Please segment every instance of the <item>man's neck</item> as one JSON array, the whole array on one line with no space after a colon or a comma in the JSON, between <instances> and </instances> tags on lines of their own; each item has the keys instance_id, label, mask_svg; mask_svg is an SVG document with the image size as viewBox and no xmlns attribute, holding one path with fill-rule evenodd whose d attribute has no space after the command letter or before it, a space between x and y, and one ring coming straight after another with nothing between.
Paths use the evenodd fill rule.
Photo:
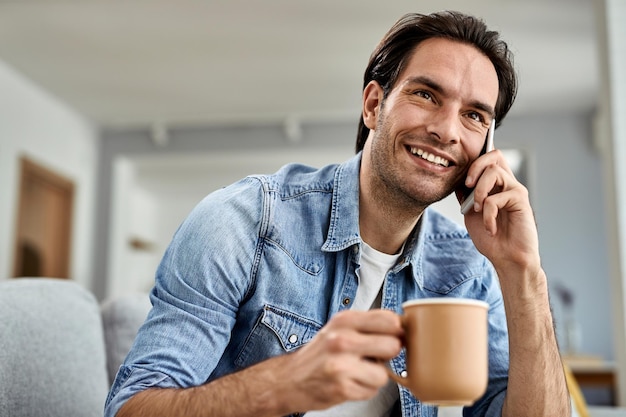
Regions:
<instances>
[{"instance_id":1,"label":"man's neck","mask_svg":"<svg viewBox=\"0 0 626 417\"><path fill-rule=\"evenodd\" d=\"M362 239L373 248L381 252L389 254L394 254L398 253L417 223L420 217L413 217L410 222L406 221L401 221L397 218L391 218L387 215L380 215L380 213L372 212L364 208L361 203L359 226Z\"/></svg>"},{"instance_id":2,"label":"man's neck","mask_svg":"<svg viewBox=\"0 0 626 417\"><path fill-rule=\"evenodd\" d=\"M415 208L414 206L406 207L391 198L375 193L373 189L381 190L385 187L378 187L361 180L359 200L359 226L362 239L373 248L381 252L389 254L396 254L400 249L415 227L423 211Z\"/></svg>"}]
</instances>

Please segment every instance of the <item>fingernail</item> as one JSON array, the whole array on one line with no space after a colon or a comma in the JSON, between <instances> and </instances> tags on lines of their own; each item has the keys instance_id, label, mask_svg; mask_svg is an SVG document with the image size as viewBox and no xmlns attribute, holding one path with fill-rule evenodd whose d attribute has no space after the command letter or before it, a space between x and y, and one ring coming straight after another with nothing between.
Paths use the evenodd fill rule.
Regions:
<instances>
[{"instance_id":1,"label":"fingernail","mask_svg":"<svg viewBox=\"0 0 626 417\"><path fill-rule=\"evenodd\" d=\"M471 184L473 179L471 178L473 177L467 176L465 182L466 186L467 185Z\"/></svg>"},{"instance_id":2,"label":"fingernail","mask_svg":"<svg viewBox=\"0 0 626 417\"><path fill-rule=\"evenodd\" d=\"M475 202L473 208L475 212L478 212L480 210L480 206L479 203Z\"/></svg>"}]
</instances>

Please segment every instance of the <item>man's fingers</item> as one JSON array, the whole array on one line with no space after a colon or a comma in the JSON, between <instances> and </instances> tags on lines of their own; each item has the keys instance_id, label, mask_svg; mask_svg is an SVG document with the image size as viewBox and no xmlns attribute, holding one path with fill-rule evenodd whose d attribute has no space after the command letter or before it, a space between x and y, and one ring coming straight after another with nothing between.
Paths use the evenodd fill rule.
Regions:
<instances>
[{"instance_id":1,"label":"man's fingers","mask_svg":"<svg viewBox=\"0 0 626 417\"><path fill-rule=\"evenodd\" d=\"M375 310L361 311L346 310L337 314L332 318L327 327L332 328L349 328L362 333L383 334L387 334L401 337L403 333L400 316L392 311L380 309Z\"/></svg>"},{"instance_id":2,"label":"man's fingers","mask_svg":"<svg viewBox=\"0 0 626 417\"><path fill-rule=\"evenodd\" d=\"M339 329L327 331L324 335L326 345L328 350L333 353L351 353L359 357L366 358L373 358L379 360L388 360L398 355L402 347L402 343L398 337L389 335L371 334L365 334L353 330Z\"/></svg>"},{"instance_id":3,"label":"man's fingers","mask_svg":"<svg viewBox=\"0 0 626 417\"><path fill-rule=\"evenodd\" d=\"M482 210L485 200L490 196L506 191L511 184L513 188L518 181L504 169L500 166L491 166L486 170L484 171L477 184L474 190L474 200Z\"/></svg>"},{"instance_id":4,"label":"man's fingers","mask_svg":"<svg viewBox=\"0 0 626 417\"><path fill-rule=\"evenodd\" d=\"M344 380L348 381L352 381L367 389L378 389L386 383L388 379L388 375L383 363L353 356L348 354L338 355L326 362L324 371L329 380L338 381Z\"/></svg>"}]
</instances>

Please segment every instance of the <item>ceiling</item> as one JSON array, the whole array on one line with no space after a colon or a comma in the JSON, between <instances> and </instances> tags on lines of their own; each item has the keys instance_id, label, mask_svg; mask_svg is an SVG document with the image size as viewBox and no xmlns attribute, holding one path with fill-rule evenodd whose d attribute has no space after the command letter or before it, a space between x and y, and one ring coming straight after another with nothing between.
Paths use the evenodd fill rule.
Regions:
<instances>
[{"instance_id":1,"label":"ceiling","mask_svg":"<svg viewBox=\"0 0 626 417\"><path fill-rule=\"evenodd\" d=\"M477 0L472 2L448 0L403 1L399 0L327 0L305 1L283 0L249 1L238 0L174 1L152 0L26 0L14 1L0 0L0 59L99 126L110 127L140 127L164 124L169 126L235 123L241 124L264 123L293 119L314 120L354 119L359 111L361 78L371 50L397 18L409 11L428 12L444 9L462 10L483 17L491 27L500 31L515 53L520 77L520 91L514 113L592 109L595 103L599 81L596 55L593 0Z\"/></svg>"}]
</instances>

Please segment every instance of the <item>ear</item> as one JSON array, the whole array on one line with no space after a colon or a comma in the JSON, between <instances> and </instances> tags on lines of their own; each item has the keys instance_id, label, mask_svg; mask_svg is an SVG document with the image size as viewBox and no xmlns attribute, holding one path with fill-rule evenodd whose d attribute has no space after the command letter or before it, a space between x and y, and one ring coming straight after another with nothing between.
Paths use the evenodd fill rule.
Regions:
<instances>
[{"instance_id":1,"label":"ear","mask_svg":"<svg viewBox=\"0 0 626 417\"><path fill-rule=\"evenodd\" d=\"M363 91L363 108L362 108L364 124L371 130L375 130L380 109L383 98L383 90L377 81L370 81Z\"/></svg>"}]
</instances>

